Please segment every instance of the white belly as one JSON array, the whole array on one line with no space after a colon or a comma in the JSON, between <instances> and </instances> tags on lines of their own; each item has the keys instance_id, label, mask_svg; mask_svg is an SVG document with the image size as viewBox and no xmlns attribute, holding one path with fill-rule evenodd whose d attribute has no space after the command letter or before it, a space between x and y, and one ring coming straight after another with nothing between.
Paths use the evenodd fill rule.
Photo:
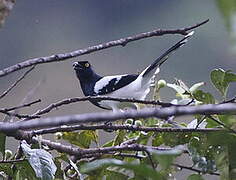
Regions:
<instances>
[{"instance_id":1,"label":"white belly","mask_svg":"<svg viewBox=\"0 0 236 180\"><path fill-rule=\"evenodd\" d=\"M127 98L131 99L144 100L150 90L150 83L145 84L147 85L143 85L142 86L140 77L138 77L135 81L131 83L127 86L123 87L119 89L114 92L105 95L103 96L107 96L117 98ZM132 103L127 103L115 101L111 101L107 100L105 101L103 101L99 102L100 105L107 108L111 108L113 111L127 107L137 107Z\"/></svg>"}]
</instances>

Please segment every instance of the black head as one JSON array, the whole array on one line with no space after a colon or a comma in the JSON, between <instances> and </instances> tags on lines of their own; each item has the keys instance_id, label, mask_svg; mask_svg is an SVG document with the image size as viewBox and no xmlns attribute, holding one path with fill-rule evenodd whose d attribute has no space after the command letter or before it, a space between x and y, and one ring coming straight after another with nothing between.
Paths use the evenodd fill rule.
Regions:
<instances>
[{"instance_id":1,"label":"black head","mask_svg":"<svg viewBox=\"0 0 236 180\"><path fill-rule=\"evenodd\" d=\"M87 61L77 61L79 62L74 62L73 65L74 71L75 69L76 74L80 81L87 81L92 79L96 77L94 76L98 76L96 74L93 70L90 63Z\"/></svg>"},{"instance_id":2,"label":"black head","mask_svg":"<svg viewBox=\"0 0 236 180\"><path fill-rule=\"evenodd\" d=\"M89 62L87 61L77 61L79 62L74 62L73 65L74 70L76 71L81 70L81 71L85 71L91 68L91 66Z\"/></svg>"}]
</instances>

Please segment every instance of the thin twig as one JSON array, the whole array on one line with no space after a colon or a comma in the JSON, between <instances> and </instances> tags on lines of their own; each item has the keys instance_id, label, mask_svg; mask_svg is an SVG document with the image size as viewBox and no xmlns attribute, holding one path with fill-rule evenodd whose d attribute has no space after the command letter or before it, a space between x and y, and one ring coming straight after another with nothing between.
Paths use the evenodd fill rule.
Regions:
<instances>
[{"instance_id":1,"label":"thin twig","mask_svg":"<svg viewBox=\"0 0 236 180\"><path fill-rule=\"evenodd\" d=\"M0 110L7 111L11 111L19 109L26 107L30 107L30 106L35 104L41 102L41 99L37 99L39 100L31 101L33 102L23 104L18 106L7 108L0 109Z\"/></svg>"},{"instance_id":2,"label":"thin twig","mask_svg":"<svg viewBox=\"0 0 236 180\"><path fill-rule=\"evenodd\" d=\"M236 100L236 96L234 96L234 97L228 100L224 100L223 102L220 103L234 103Z\"/></svg>"},{"instance_id":3,"label":"thin twig","mask_svg":"<svg viewBox=\"0 0 236 180\"><path fill-rule=\"evenodd\" d=\"M146 153L151 163L153 169L155 170L155 165L152 159L150 152L147 150L143 151Z\"/></svg>"},{"instance_id":4,"label":"thin twig","mask_svg":"<svg viewBox=\"0 0 236 180\"><path fill-rule=\"evenodd\" d=\"M235 133L236 133L236 131L233 129L229 127L223 123L212 116L210 115L206 116L211 119L217 123L222 126L226 129L227 129L232 132Z\"/></svg>"},{"instance_id":5,"label":"thin twig","mask_svg":"<svg viewBox=\"0 0 236 180\"><path fill-rule=\"evenodd\" d=\"M6 90L0 95L0 99L7 95L20 81L24 79L27 75L28 74L36 67L34 66L33 66L28 70L18 79Z\"/></svg>"},{"instance_id":6,"label":"thin twig","mask_svg":"<svg viewBox=\"0 0 236 180\"><path fill-rule=\"evenodd\" d=\"M200 170L192 167L180 165L178 164L172 164L172 165L177 167L181 169L185 169L196 172L200 174L204 173ZM205 174L215 175L220 176L220 174L218 173L212 172L208 172Z\"/></svg>"},{"instance_id":7,"label":"thin twig","mask_svg":"<svg viewBox=\"0 0 236 180\"><path fill-rule=\"evenodd\" d=\"M205 120L206 116L205 114L204 117L203 115L197 124L195 128L196 129L198 129L199 125Z\"/></svg>"},{"instance_id":8,"label":"thin twig","mask_svg":"<svg viewBox=\"0 0 236 180\"><path fill-rule=\"evenodd\" d=\"M188 128L178 128L158 127L143 127L139 126L121 125L109 125L103 124L105 125L80 125L68 126L56 127L45 129L36 130L32 131L33 136L34 135L38 135L54 133L59 132L69 132L79 130L100 130L98 129L107 130L114 130L112 131L119 130L138 131L151 132L155 132L159 133L164 132L178 132L183 133L200 132L205 133L209 132L224 131L223 129L219 128L206 128L202 129Z\"/></svg>"},{"instance_id":9,"label":"thin twig","mask_svg":"<svg viewBox=\"0 0 236 180\"><path fill-rule=\"evenodd\" d=\"M145 100L141 100L126 98L118 98L102 96L89 96L85 97L79 97L64 99L55 103L50 104L50 105L45 108L41 110L39 110L35 113L32 115L42 115L50 112L51 110L56 109L61 106L69 104L83 101L96 100L98 101L103 100L109 100L121 102L139 103L142 104L159 105L163 107L178 106L185 106L183 105L177 105L170 103L163 102L156 100L149 101Z\"/></svg>"},{"instance_id":10,"label":"thin twig","mask_svg":"<svg viewBox=\"0 0 236 180\"><path fill-rule=\"evenodd\" d=\"M38 128L46 128L59 126L66 125L80 124L93 123L102 123L107 121L111 122L123 119L134 118L143 118L154 117L162 119L165 119L170 116L175 116L192 115L199 114L203 115L224 114L232 114L236 112L236 103L227 103L225 104L210 104L195 106L187 106L160 108L146 108L138 110L128 110L124 112L109 112L89 113L74 115L54 117L50 117L48 118L31 120L12 123L0 123L0 132L5 132L5 133L14 131L19 130L24 130Z\"/></svg>"},{"instance_id":11,"label":"thin twig","mask_svg":"<svg viewBox=\"0 0 236 180\"><path fill-rule=\"evenodd\" d=\"M0 165L2 163L12 163L10 164L24 161L26 161L26 159L16 159L14 160L8 160L0 161Z\"/></svg>"},{"instance_id":12,"label":"thin twig","mask_svg":"<svg viewBox=\"0 0 236 180\"><path fill-rule=\"evenodd\" d=\"M204 21L195 25L189 27L178 29L157 29L153 31L142 33L132 36L104 43L78 50L62 54L57 54L49 56L30 59L6 68L0 71L0 77L1 77L16 71L33 65L45 63L56 62L56 61L60 62L67 59L87 54L116 46L124 46L128 43L134 41L140 40L141 39L153 37L157 36L161 36L167 34L176 34L187 35L190 30L197 28L202 25L208 22L210 20L208 19Z\"/></svg>"},{"instance_id":13,"label":"thin twig","mask_svg":"<svg viewBox=\"0 0 236 180\"><path fill-rule=\"evenodd\" d=\"M20 119L25 118L29 119L33 119L40 118L40 116L34 115L21 114L7 111L0 109L0 113L2 113L11 117L16 117Z\"/></svg>"}]
</instances>

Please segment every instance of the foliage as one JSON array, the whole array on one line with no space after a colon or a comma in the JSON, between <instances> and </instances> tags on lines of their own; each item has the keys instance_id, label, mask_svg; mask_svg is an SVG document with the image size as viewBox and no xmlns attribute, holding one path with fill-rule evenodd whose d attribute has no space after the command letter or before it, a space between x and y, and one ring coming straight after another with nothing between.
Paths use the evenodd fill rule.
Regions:
<instances>
[{"instance_id":1,"label":"foliage","mask_svg":"<svg viewBox=\"0 0 236 180\"><path fill-rule=\"evenodd\" d=\"M53 159L52 155L43 149L31 149L29 145L25 142L27 141L22 141L21 146L23 152L31 166L33 168L36 175L36 177L40 178L44 180L49 180L54 179L54 176L57 168L56 167L53 161Z\"/></svg>"},{"instance_id":2,"label":"foliage","mask_svg":"<svg viewBox=\"0 0 236 180\"><path fill-rule=\"evenodd\" d=\"M44 179L51 179L54 177L60 179L68 178L87 179L159 179L167 179L174 175L179 170L175 168L175 161L177 157L183 158L182 156L187 155L195 168L202 174L210 174L219 173L222 180L231 178L235 178L236 160L234 155L234 151L236 147L236 136L232 129L236 128L235 124L236 120L235 115L219 115L209 116L195 115L192 121L179 124L180 127L189 128L222 128L231 129L231 131L206 133L192 132L164 132L160 133L150 132L119 130L115 132L115 137L99 146L99 138L98 131L86 130L60 133L60 132L55 133L56 139L65 141L78 147L87 149L94 146L101 147L115 147L127 143L135 143L149 147L143 151L125 151L108 154L101 154L99 158L89 162L85 159L78 161L73 161L64 153L59 154L53 159L50 153L42 149L33 149L24 141L21 146L28 161L20 161L16 163L0 163L0 171L4 173L0 176L7 177L12 177L16 179L28 178L35 179L39 178ZM200 82L193 85L189 88L182 80L176 80L175 84L167 83L163 86L157 83L158 89L156 97L160 97L160 89L172 89L177 93L172 103L182 105L187 104L195 106L201 104L214 104L226 100L229 84L236 81L236 75L232 72L221 69L214 69L210 75L213 86L218 90L222 98L218 100L210 93L199 89L206 84L204 82ZM138 127L171 127L174 125L170 122L165 122L156 118L138 119L140 120L127 119L123 125ZM188 176L187 180L201 180L205 178L202 175L193 173ZM5 140L6 136L0 133L1 150L3 157L5 152ZM170 150L155 150L150 147L172 147ZM70 168L65 170L63 164L67 164ZM11 160L15 158L9 155L6 160Z\"/></svg>"}]
</instances>

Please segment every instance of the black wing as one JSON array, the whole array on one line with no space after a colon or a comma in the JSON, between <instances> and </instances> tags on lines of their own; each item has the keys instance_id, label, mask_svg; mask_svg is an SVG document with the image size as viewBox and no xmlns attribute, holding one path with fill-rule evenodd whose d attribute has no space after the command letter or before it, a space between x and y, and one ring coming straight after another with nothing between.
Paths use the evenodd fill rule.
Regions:
<instances>
[{"instance_id":1,"label":"black wing","mask_svg":"<svg viewBox=\"0 0 236 180\"><path fill-rule=\"evenodd\" d=\"M103 95L108 94L121 88L129 84L135 80L137 79L138 75L117 75L115 76L106 76L102 78L98 81L96 82L94 87L94 91L96 95Z\"/></svg>"}]
</instances>

